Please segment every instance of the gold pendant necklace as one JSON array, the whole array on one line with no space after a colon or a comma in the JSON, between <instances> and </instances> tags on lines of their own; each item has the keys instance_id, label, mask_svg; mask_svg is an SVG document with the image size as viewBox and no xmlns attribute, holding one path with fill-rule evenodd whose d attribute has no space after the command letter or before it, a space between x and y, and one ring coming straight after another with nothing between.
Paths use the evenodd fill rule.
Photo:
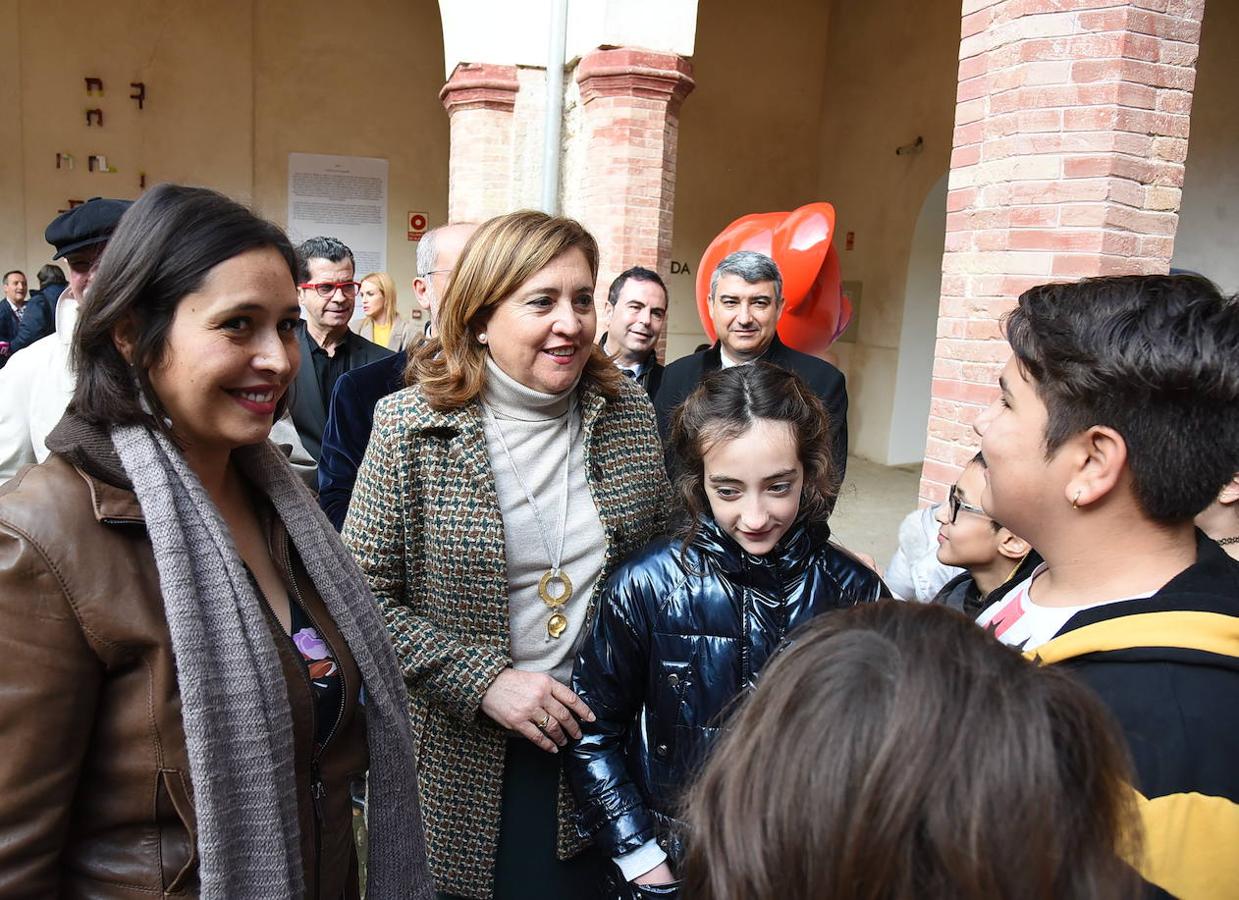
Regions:
<instances>
[{"instance_id":1,"label":"gold pendant necklace","mask_svg":"<svg viewBox=\"0 0 1239 900\"><path fill-rule=\"evenodd\" d=\"M538 585L538 597L552 611L546 625L549 638L559 639L567 629L569 622L563 609L573 596L573 585L567 574L560 568L567 525L569 474L572 439L571 421L574 405L570 402L565 418L565 430L566 438L563 485L563 505L558 547L558 553L552 553L547 530L536 501L520 473L497 419L483 402L482 409L494 428L516 480L520 485L534 514L543 544L552 566L542 575ZM552 593L551 588L553 584L558 586L558 592Z\"/></svg>"},{"instance_id":2,"label":"gold pendant necklace","mask_svg":"<svg viewBox=\"0 0 1239 900\"><path fill-rule=\"evenodd\" d=\"M562 608L571 598L573 594L573 584L566 574L561 571L549 570L541 577L538 588L538 593L541 600L553 611L547 623L547 630L550 637L557 639L561 636L568 626L568 618L562 613ZM558 594L552 594L549 587L553 583L560 584L561 590Z\"/></svg>"}]
</instances>

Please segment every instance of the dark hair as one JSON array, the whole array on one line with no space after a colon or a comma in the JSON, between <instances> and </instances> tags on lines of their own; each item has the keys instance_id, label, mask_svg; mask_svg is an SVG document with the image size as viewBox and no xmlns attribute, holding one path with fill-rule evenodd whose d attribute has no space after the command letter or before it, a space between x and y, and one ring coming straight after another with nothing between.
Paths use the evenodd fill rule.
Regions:
<instances>
[{"instance_id":1,"label":"dark hair","mask_svg":"<svg viewBox=\"0 0 1239 900\"><path fill-rule=\"evenodd\" d=\"M310 276L308 265L311 259L324 259L330 262L337 263L347 259L356 268L353 254L350 248L337 238L326 236L317 236L306 239L296 247L296 258L297 264L295 269L297 284L307 283Z\"/></svg>"},{"instance_id":2,"label":"dark hair","mask_svg":"<svg viewBox=\"0 0 1239 900\"><path fill-rule=\"evenodd\" d=\"M58 266L54 264L48 264L40 268L37 274L37 278L41 289L54 284L67 284L67 279L62 269Z\"/></svg>"},{"instance_id":3,"label":"dark hair","mask_svg":"<svg viewBox=\"0 0 1239 900\"><path fill-rule=\"evenodd\" d=\"M21 270L10 270L4 274L3 278L0 283L7 284L9 277L14 274L21 274L25 279L25 273Z\"/></svg>"},{"instance_id":4,"label":"dark hair","mask_svg":"<svg viewBox=\"0 0 1239 900\"><path fill-rule=\"evenodd\" d=\"M1122 859L1135 859L1140 842L1125 745L1102 703L1065 671L1036 666L955 611L943 606L886 600L820 616L801 629L764 672L756 690L729 723L688 799L689 850L683 872L686 895L699 900L816 900L823 897L904 900L951 897L961 900L1099 900L1137 896L1135 873Z\"/></svg>"},{"instance_id":5,"label":"dark hair","mask_svg":"<svg viewBox=\"0 0 1239 900\"><path fill-rule=\"evenodd\" d=\"M69 410L99 425L144 424L176 438L166 421L166 413L150 381L149 372L162 362L169 330L182 298L200 289L206 276L216 266L251 249L270 247L278 251L288 265L290 278L297 262L289 240L279 227L258 217L247 208L212 190L162 183L149 190L124 213L107 246L81 309L74 336L72 360L77 382ZM132 370L114 343L114 331L127 320L132 328L134 355ZM287 405L287 394L273 417L279 419Z\"/></svg>"},{"instance_id":6,"label":"dark hair","mask_svg":"<svg viewBox=\"0 0 1239 900\"><path fill-rule=\"evenodd\" d=\"M1049 456L1071 437L1094 425L1110 426L1124 438L1135 498L1146 515L1161 524L1188 521L1210 503L1239 466L1239 301L1224 297L1210 280L1195 275L1110 277L1034 287L1019 297L1018 306L1005 319L1006 334L1022 371L1036 381L1036 391L1047 407L1046 450Z\"/></svg>"},{"instance_id":7,"label":"dark hair","mask_svg":"<svg viewBox=\"0 0 1239 900\"><path fill-rule=\"evenodd\" d=\"M696 535L699 518L711 510L704 486L704 455L717 441L733 439L744 433L759 419L789 423L798 441L798 456L805 473L798 519L818 528L824 529L837 488L832 460L832 442L828 415L819 398L797 374L761 361L709 373L673 414L669 443L673 460L674 482L683 520L681 531L686 547Z\"/></svg>"},{"instance_id":8,"label":"dark hair","mask_svg":"<svg viewBox=\"0 0 1239 900\"><path fill-rule=\"evenodd\" d=\"M625 284L630 280L642 281L656 284L663 292L665 299L669 296L663 279L654 271L640 266L634 266L624 271L612 282L608 292L607 303L612 306L616 305L620 294Z\"/></svg>"}]
</instances>

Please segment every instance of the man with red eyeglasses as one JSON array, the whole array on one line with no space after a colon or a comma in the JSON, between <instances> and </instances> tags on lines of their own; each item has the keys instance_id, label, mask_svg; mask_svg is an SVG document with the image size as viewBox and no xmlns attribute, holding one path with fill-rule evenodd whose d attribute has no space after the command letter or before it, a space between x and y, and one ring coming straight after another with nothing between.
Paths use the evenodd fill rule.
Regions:
<instances>
[{"instance_id":1,"label":"man with red eyeglasses","mask_svg":"<svg viewBox=\"0 0 1239 900\"><path fill-rule=\"evenodd\" d=\"M348 329L359 285L355 280L355 266L352 251L338 239L320 236L308 239L297 248L299 267L299 299L304 312L303 326L299 331L301 363L295 382L290 412L301 441L316 463L320 456L323 431L327 419L328 403L337 379L346 372L392 355L391 351L362 338Z\"/></svg>"}]
</instances>

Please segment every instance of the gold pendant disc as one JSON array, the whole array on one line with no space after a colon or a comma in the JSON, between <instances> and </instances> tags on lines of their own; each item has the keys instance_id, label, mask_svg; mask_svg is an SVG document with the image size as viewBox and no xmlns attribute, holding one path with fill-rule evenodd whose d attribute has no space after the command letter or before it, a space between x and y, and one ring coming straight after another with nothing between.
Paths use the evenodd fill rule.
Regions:
<instances>
[{"instance_id":1,"label":"gold pendant disc","mask_svg":"<svg viewBox=\"0 0 1239 900\"><path fill-rule=\"evenodd\" d=\"M557 611L551 615L547 623L547 629L550 636L556 639L560 638L566 629L568 624L568 619L562 613Z\"/></svg>"},{"instance_id":2,"label":"gold pendant disc","mask_svg":"<svg viewBox=\"0 0 1239 900\"><path fill-rule=\"evenodd\" d=\"M571 599L573 592L573 585L568 576L562 571L556 572L549 570L541 577L538 588L538 593L542 602L553 609L563 606ZM561 591L553 596L550 590L551 583L556 583L561 587Z\"/></svg>"}]
</instances>

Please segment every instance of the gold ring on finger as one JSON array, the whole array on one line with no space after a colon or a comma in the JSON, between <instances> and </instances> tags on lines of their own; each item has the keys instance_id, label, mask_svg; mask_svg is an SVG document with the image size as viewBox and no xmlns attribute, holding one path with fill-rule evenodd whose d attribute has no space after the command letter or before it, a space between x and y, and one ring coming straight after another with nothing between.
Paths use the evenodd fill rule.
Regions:
<instances>
[{"instance_id":1,"label":"gold ring on finger","mask_svg":"<svg viewBox=\"0 0 1239 900\"><path fill-rule=\"evenodd\" d=\"M551 717L549 713L544 713L542 720L538 725L538 728L545 731L549 725Z\"/></svg>"}]
</instances>

